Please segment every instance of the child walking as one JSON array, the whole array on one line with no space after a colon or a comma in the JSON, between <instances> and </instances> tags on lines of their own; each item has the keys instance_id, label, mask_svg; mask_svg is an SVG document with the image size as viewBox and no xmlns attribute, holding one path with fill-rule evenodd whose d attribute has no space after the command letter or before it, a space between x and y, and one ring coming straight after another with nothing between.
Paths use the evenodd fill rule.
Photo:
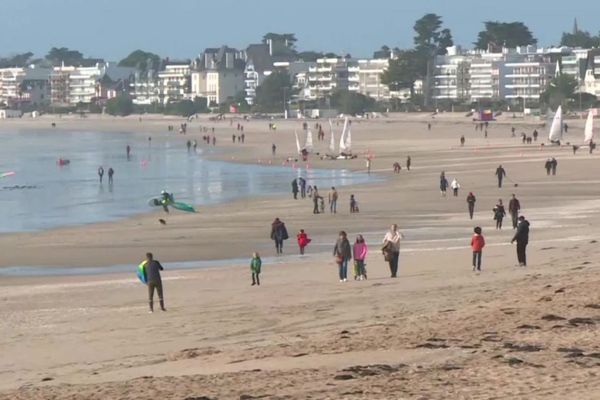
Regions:
<instances>
[{"instance_id":1,"label":"child walking","mask_svg":"<svg viewBox=\"0 0 600 400\"><path fill-rule=\"evenodd\" d=\"M301 256L305 254L305 248L311 241L303 229L301 229L297 235L297 240Z\"/></svg>"},{"instance_id":2,"label":"child walking","mask_svg":"<svg viewBox=\"0 0 600 400\"><path fill-rule=\"evenodd\" d=\"M261 270L262 262L260 256L256 251L254 254L253 252L253 257L250 264L252 275L252 286L257 285L261 286L260 285L260 281L259 276L261 272Z\"/></svg>"},{"instance_id":3,"label":"child walking","mask_svg":"<svg viewBox=\"0 0 600 400\"><path fill-rule=\"evenodd\" d=\"M473 271L481 271L482 255L482 251L485 246L485 240L483 236L481 227L474 227L474 233L471 240L471 246L473 253L473 257L472 261L473 267Z\"/></svg>"},{"instance_id":4,"label":"child walking","mask_svg":"<svg viewBox=\"0 0 600 400\"><path fill-rule=\"evenodd\" d=\"M354 266L354 280L366 280L367 276L365 266L365 260L368 252L368 248L366 243L362 235L358 235L355 242L353 246Z\"/></svg>"}]
</instances>

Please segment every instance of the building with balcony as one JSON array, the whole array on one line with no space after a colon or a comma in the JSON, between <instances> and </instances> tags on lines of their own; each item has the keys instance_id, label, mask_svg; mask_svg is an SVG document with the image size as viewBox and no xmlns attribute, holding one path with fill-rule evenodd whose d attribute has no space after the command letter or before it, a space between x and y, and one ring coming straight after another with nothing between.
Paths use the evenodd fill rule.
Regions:
<instances>
[{"instance_id":1,"label":"building with balcony","mask_svg":"<svg viewBox=\"0 0 600 400\"><path fill-rule=\"evenodd\" d=\"M158 96L162 104L166 104L170 102L175 102L183 100L189 97L191 85L191 73L192 71L189 62L183 62L179 63L173 63L165 65L164 69L158 73Z\"/></svg>"},{"instance_id":2,"label":"building with balcony","mask_svg":"<svg viewBox=\"0 0 600 400\"><path fill-rule=\"evenodd\" d=\"M6 68L0 69L0 104L12 109L34 109L47 104L50 102L50 78L51 70L46 68L28 67L26 68Z\"/></svg>"},{"instance_id":3,"label":"building with balcony","mask_svg":"<svg viewBox=\"0 0 600 400\"><path fill-rule=\"evenodd\" d=\"M353 74L353 69L349 71L349 81L352 83L356 82L358 85L358 93L371 97L378 101L388 100L391 97L389 87L381 82L381 76L389 66L389 59L363 59L358 61L358 71Z\"/></svg>"},{"instance_id":4,"label":"building with balcony","mask_svg":"<svg viewBox=\"0 0 600 400\"><path fill-rule=\"evenodd\" d=\"M308 75L308 93L307 100L312 100L329 97L336 90L351 89L358 92L358 83L355 79L350 85L349 77L350 73L349 68L353 68L353 78L355 78L358 71L358 67L352 64L349 60L342 58L322 58L317 60L315 64L309 68Z\"/></svg>"},{"instance_id":5,"label":"building with balcony","mask_svg":"<svg viewBox=\"0 0 600 400\"><path fill-rule=\"evenodd\" d=\"M158 75L154 70L151 69L146 71L136 71L134 76L129 85L131 98L134 104L141 105L151 105L160 103L160 93Z\"/></svg>"},{"instance_id":6,"label":"building with balcony","mask_svg":"<svg viewBox=\"0 0 600 400\"><path fill-rule=\"evenodd\" d=\"M536 57L528 57L528 59L520 61L510 61L505 64L506 70L506 82L504 86L505 90L505 99L515 101L522 100L525 106L528 101L539 102L541 95L546 89L549 84L556 74L556 65L558 64Z\"/></svg>"},{"instance_id":7,"label":"building with balcony","mask_svg":"<svg viewBox=\"0 0 600 400\"><path fill-rule=\"evenodd\" d=\"M223 103L229 98L234 98L239 94L245 91L246 87L245 85L246 81L244 53L226 46L219 48L212 48L206 49L202 55L197 59L194 66L194 70L191 75L191 97L202 97L207 98L208 106L214 106Z\"/></svg>"},{"instance_id":8,"label":"building with balcony","mask_svg":"<svg viewBox=\"0 0 600 400\"><path fill-rule=\"evenodd\" d=\"M450 55L446 56L436 56L433 75L433 83L432 87L434 100L458 101L464 101L469 99L469 71L470 59L462 55Z\"/></svg>"}]
</instances>

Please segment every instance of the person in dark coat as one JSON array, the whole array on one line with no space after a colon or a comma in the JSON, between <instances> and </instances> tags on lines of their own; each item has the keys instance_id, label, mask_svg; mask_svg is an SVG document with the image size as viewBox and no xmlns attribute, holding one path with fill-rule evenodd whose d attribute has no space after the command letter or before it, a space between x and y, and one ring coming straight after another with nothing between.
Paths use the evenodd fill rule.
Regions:
<instances>
[{"instance_id":1,"label":"person in dark coat","mask_svg":"<svg viewBox=\"0 0 600 400\"><path fill-rule=\"evenodd\" d=\"M406 167L409 172L411 168L411 165L412 161L410 156L408 156L406 162Z\"/></svg>"},{"instance_id":2,"label":"person in dark coat","mask_svg":"<svg viewBox=\"0 0 600 400\"><path fill-rule=\"evenodd\" d=\"M475 207L476 199L475 195L471 192L470 192L466 200L468 204L468 210L471 221L473 219L474 211Z\"/></svg>"},{"instance_id":3,"label":"person in dark coat","mask_svg":"<svg viewBox=\"0 0 600 400\"><path fill-rule=\"evenodd\" d=\"M155 260L152 253L146 253L146 262L144 266L144 271L148 288L149 301L149 305L150 313L154 312L153 311L153 303L154 291L156 290L157 294L158 294L160 306L162 311L166 311L164 303L163 293L163 289L160 271L164 270L164 269L158 260Z\"/></svg>"},{"instance_id":4,"label":"person in dark coat","mask_svg":"<svg viewBox=\"0 0 600 400\"><path fill-rule=\"evenodd\" d=\"M505 218L506 212L501 199L499 199L497 204L496 205L493 210L494 215L494 219L496 222L496 229L501 230L502 228L502 224L504 216Z\"/></svg>"},{"instance_id":5,"label":"person in dark coat","mask_svg":"<svg viewBox=\"0 0 600 400\"><path fill-rule=\"evenodd\" d=\"M274 222L272 224L271 234L271 238L275 243L277 254L280 255L283 253L283 242L289 238L287 230L285 225L279 218L275 218Z\"/></svg>"},{"instance_id":6,"label":"person in dark coat","mask_svg":"<svg viewBox=\"0 0 600 400\"><path fill-rule=\"evenodd\" d=\"M298 181L300 189L300 193L302 198L306 198L306 181L304 178L300 177L299 179L298 177Z\"/></svg>"},{"instance_id":7,"label":"person in dark coat","mask_svg":"<svg viewBox=\"0 0 600 400\"><path fill-rule=\"evenodd\" d=\"M516 233L511 241L511 244L515 242L517 243L516 249L519 266L523 267L527 267L526 254L526 248L528 244L529 238L529 233L530 223L526 220L524 216L521 216L520 215Z\"/></svg>"},{"instance_id":8,"label":"person in dark coat","mask_svg":"<svg viewBox=\"0 0 600 400\"><path fill-rule=\"evenodd\" d=\"M497 169L495 174L498 180L498 188L502 188L502 183L505 176L506 178L506 172L502 166L503 165L499 165L499 166Z\"/></svg>"},{"instance_id":9,"label":"person in dark coat","mask_svg":"<svg viewBox=\"0 0 600 400\"><path fill-rule=\"evenodd\" d=\"M297 179L294 179L291 184L292 188L293 198L296 199L297 199L298 194L299 190L298 183Z\"/></svg>"},{"instance_id":10,"label":"person in dark coat","mask_svg":"<svg viewBox=\"0 0 600 400\"><path fill-rule=\"evenodd\" d=\"M347 237L346 231L340 231L338 239L334 247L333 254L335 258L338 265L339 271L339 276L340 282L347 282L347 271L348 263L352 258L352 249Z\"/></svg>"},{"instance_id":11,"label":"person in dark coat","mask_svg":"<svg viewBox=\"0 0 600 400\"><path fill-rule=\"evenodd\" d=\"M518 219L519 213L521 208L520 201L517 199L515 194L512 194L512 197L509 203L508 210L511 216L513 227L513 229L516 229L518 224Z\"/></svg>"},{"instance_id":12,"label":"person in dark coat","mask_svg":"<svg viewBox=\"0 0 600 400\"><path fill-rule=\"evenodd\" d=\"M441 195L445 197L446 195L447 188L449 184L445 176L445 172L442 171L441 175L440 176L440 189Z\"/></svg>"},{"instance_id":13,"label":"person in dark coat","mask_svg":"<svg viewBox=\"0 0 600 400\"><path fill-rule=\"evenodd\" d=\"M550 175L552 167L552 161L550 158L546 160L545 164L545 168L548 176Z\"/></svg>"},{"instance_id":14,"label":"person in dark coat","mask_svg":"<svg viewBox=\"0 0 600 400\"><path fill-rule=\"evenodd\" d=\"M558 164L556 159L553 157L551 160L551 167L553 177L555 174L556 176L557 164Z\"/></svg>"}]
</instances>

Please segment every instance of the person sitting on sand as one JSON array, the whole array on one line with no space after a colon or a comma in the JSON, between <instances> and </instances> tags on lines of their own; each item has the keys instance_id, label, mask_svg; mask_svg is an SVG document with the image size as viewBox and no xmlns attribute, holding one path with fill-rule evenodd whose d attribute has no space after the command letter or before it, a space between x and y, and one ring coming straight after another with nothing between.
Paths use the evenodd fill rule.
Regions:
<instances>
[{"instance_id":1,"label":"person sitting on sand","mask_svg":"<svg viewBox=\"0 0 600 400\"><path fill-rule=\"evenodd\" d=\"M250 265L252 276L252 286L256 285L260 286L260 279L259 277L261 272L262 262L259 253L255 252L254 251L253 256Z\"/></svg>"}]
</instances>

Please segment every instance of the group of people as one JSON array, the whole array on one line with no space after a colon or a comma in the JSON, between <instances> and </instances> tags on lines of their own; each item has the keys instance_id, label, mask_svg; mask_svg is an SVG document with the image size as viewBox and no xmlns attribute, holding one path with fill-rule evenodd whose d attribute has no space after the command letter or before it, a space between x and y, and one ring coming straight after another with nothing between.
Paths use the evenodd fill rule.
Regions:
<instances>
[{"instance_id":1,"label":"group of people","mask_svg":"<svg viewBox=\"0 0 600 400\"><path fill-rule=\"evenodd\" d=\"M557 167L558 164L556 159L553 156L552 158L548 158L545 163L545 168L548 176L552 174L552 175L556 175Z\"/></svg>"},{"instance_id":2,"label":"group of people","mask_svg":"<svg viewBox=\"0 0 600 400\"><path fill-rule=\"evenodd\" d=\"M245 143L245 134L243 133L240 134L242 135L238 135L232 134L232 143L236 143L236 139L238 143Z\"/></svg>"},{"instance_id":3,"label":"group of people","mask_svg":"<svg viewBox=\"0 0 600 400\"><path fill-rule=\"evenodd\" d=\"M113 184L114 169L111 167L109 167L107 172L108 176L108 184L111 185ZM99 177L99 183L101 184L103 183L103 179L105 172L103 166L99 166L97 173Z\"/></svg>"},{"instance_id":4,"label":"group of people","mask_svg":"<svg viewBox=\"0 0 600 400\"><path fill-rule=\"evenodd\" d=\"M395 162L393 165L393 167L394 173L399 174L401 171L402 167L400 163L399 162ZM408 156L406 160L406 164L405 165L407 170L410 171L411 169L412 160L410 156Z\"/></svg>"},{"instance_id":5,"label":"group of people","mask_svg":"<svg viewBox=\"0 0 600 400\"><path fill-rule=\"evenodd\" d=\"M320 214L325 213L325 199L319 192L317 185L312 186L307 184L306 180L302 177L292 179L291 185L293 198L298 200L298 194L303 199L307 197L311 198L313 203L313 214ZM333 214L337 214L337 206L339 198L339 193L335 187L331 187L331 189L327 196L328 203L330 212ZM349 199L350 213L358 213L359 211L358 203L353 193L351 194Z\"/></svg>"}]
</instances>

